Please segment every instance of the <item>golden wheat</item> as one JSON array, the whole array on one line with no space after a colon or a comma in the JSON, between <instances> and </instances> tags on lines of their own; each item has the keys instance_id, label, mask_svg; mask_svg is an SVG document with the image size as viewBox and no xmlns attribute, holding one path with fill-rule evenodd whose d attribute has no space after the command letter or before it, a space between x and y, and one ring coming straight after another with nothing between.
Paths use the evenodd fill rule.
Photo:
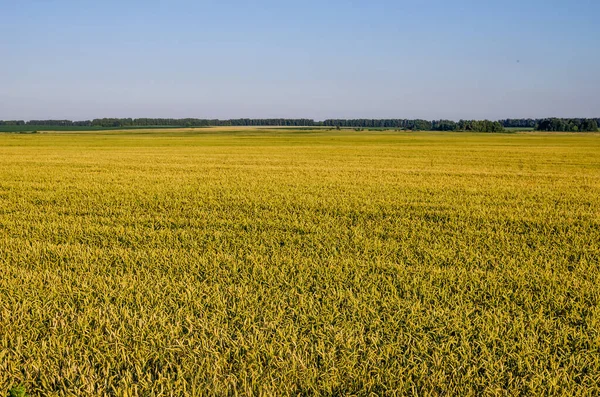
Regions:
<instances>
[{"instance_id":1,"label":"golden wheat","mask_svg":"<svg viewBox=\"0 0 600 397\"><path fill-rule=\"evenodd\" d=\"M0 394L21 383L30 395L126 396L211 395L598 395L600 391L600 135L468 134L205 129L201 130L0 135Z\"/></svg>"}]
</instances>

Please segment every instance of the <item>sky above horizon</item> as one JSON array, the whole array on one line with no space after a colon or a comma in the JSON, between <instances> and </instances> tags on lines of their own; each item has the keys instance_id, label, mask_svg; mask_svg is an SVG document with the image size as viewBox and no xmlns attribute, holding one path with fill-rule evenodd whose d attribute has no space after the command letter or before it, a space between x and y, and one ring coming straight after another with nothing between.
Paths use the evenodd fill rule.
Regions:
<instances>
[{"instance_id":1,"label":"sky above horizon","mask_svg":"<svg viewBox=\"0 0 600 397\"><path fill-rule=\"evenodd\" d=\"M105 117L288 118L371 118L482 119L562 117L600 117L600 2L596 0L476 0L439 0L277 1L107 0L100 2L65 0L0 0L0 119L64 119L79 120Z\"/></svg>"}]
</instances>

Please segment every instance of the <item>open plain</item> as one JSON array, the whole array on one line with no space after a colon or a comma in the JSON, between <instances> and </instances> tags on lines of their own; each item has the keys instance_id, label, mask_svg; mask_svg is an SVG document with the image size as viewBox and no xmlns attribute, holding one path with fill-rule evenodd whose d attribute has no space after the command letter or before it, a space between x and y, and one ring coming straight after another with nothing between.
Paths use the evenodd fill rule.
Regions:
<instances>
[{"instance_id":1,"label":"open plain","mask_svg":"<svg viewBox=\"0 0 600 397\"><path fill-rule=\"evenodd\" d=\"M206 128L198 129L0 134L0 394L21 383L30 395L420 395L599 395L600 387L600 134L501 134Z\"/></svg>"}]
</instances>

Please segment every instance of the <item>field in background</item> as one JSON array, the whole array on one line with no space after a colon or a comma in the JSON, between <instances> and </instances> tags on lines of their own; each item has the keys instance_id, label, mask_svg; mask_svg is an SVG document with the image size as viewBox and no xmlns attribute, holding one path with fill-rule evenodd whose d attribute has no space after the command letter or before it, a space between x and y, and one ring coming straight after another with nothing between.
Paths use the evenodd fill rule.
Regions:
<instances>
[{"instance_id":1,"label":"field in background","mask_svg":"<svg viewBox=\"0 0 600 397\"><path fill-rule=\"evenodd\" d=\"M598 395L600 385L600 134L507 134L352 132L221 128L217 129L86 133L0 134L0 395L21 382L32 395L196 395L252 394L277 395L366 395Z\"/></svg>"}]
</instances>

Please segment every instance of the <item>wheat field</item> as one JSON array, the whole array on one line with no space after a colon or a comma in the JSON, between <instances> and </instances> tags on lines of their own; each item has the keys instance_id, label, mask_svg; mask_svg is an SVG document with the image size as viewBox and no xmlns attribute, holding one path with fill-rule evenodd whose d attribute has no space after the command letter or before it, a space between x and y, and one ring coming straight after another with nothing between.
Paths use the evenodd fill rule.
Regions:
<instances>
[{"instance_id":1,"label":"wheat field","mask_svg":"<svg viewBox=\"0 0 600 397\"><path fill-rule=\"evenodd\" d=\"M433 396L600 395L600 134L494 134L220 129L147 130L76 133L0 134L0 395L20 385L31 396L126 396L233 395L282 396L398 395Z\"/></svg>"}]
</instances>

